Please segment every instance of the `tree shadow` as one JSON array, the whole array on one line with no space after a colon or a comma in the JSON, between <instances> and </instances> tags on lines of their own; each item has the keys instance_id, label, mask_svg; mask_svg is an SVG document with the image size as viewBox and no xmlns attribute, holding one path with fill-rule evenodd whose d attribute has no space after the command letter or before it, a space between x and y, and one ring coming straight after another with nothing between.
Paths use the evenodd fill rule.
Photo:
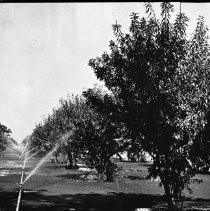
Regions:
<instances>
[{"instance_id":1,"label":"tree shadow","mask_svg":"<svg viewBox=\"0 0 210 211\"><path fill-rule=\"evenodd\" d=\"M200 207L200 210L206 210L210 210L210 198L208 199L200 198L184 197L183 200L184 204L183 202L183 209L185 209L191 207L191 211L192 210L194 209L192 208L197 208L193 210L198 210L199 210Z\"/></svg>"},{"instance_id":2,"label":"tree shadow","mask_svg":"<svg viewBox=\"0 0 210 211\"><path fill-rule=\"evenodd\" d=\"M140 194L124 193L117 193L111 192L105 195L106 194L89 193L91 194L72 194L50 195L46 195L44 190L35 191L27 189L22 196L21 211L35 210L42 211L50 210L53 211L57 210L61 211L65 210L94 211L133 211L137 208L148 208L163 201L164 200L163 196L155 195ZM17 201L18 193L18 189L14 191L8 191L0 190L0 211L11 211L15 210Z\"/></svg>"},{"instance_id":3,"label":"tree shadow","mask_svg":"<svg viewBox=\"0 0 210 211\"><path fill-rule=\"evenodd\" d=\"M152 210L166 210L166 204L165 197L161 195L143 194L124 193L120 192L121 193L110 192L106 194L91 193L87 194L67 194L47 195L45 190L33 191L35 190L26 189L22 196L21 211L29 211L31 210L44 211L48 210L53 211L64 211L68 210L85 211L134 211L138 208L152 208ZM17 201L18 193L18 188L12 191L8 191L0 189L0 211L11 211L15 210ZM197 206L197 207L208 208L210 207L210 199L195 198L197 199L186 198L184 210L199 210L191 208Z\"/></svg>"}]
</instances>

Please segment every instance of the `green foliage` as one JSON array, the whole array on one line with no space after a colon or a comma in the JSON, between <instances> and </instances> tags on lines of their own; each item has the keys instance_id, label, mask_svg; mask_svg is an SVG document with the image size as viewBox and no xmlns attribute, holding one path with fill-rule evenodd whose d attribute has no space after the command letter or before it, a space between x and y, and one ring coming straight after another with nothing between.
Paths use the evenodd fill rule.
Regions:
<instances>
[{"instance_id":1,"label":"green foliage","mask_svg":"<svg viewBox=\"0 0 210 211\"><path fill-rule=\"evenodd\" d=\"M5 150L8 140L9 136L11 132L10 128L9 130L4 124L3 126L0 122L0 151L1 151Z\"/></svg>"},{"instance_id":2,"label":"green foliage","mask_svg":"<svg viewBox=\"0 0 210 211\"><path fill-rule=\"evenodd\" d=\"M116 124L110 119L108 114L91 109L89 104L89 109L85 110L85 115L75 124L75 128L74 132L73 137L76 141L82 148L81 152L83 159L87 166L91 168L95 168L99 174L104 175L107 181L114 181L114 174L116 170L116 165L112 159L113 155L119 152L120 145L117 139L121 137L120 136L119 130ZM90 94L95 94L99 97L98 100L104 99L108 100L105 93L103 96L102 89L95 88L95 92L91 93L88 91L83 94L88 98Z\"/></svg>"},{"instance_id":3,"label":"green foliage","mask_svg":"<svg viewBox=\"0 0 210 211\"><path fill-rule=\"evenodd\" d=\"M209 119L210 86L209 66L210 62L210 47L208 43L208 27L205 25L203 16L199 16L197 21L197 25L193 36L188 43L187 48L187 53L185 59L181 62L180 67L179 74L177 77L177 91L180 96L180 103L183 109L185 109L187 116L185 119L184 124L187 130L187 134L189 141L191 144L189 155L195 167L199 169L210 165L209 152Z\"/></svg>"},{"instance_id":4,"label":"green foliage","mask_svg":"<svg viewBox=\"0 0 210 211\"><path fill-rule=\"evenodd\" d=\"M192 39L188 40L185 33L187 25L188 19L182 12L177 16L175 22L171 23L170 18L173 7L172 3L165 2L161 4L161 20L157 20L154 12L150 3L145 4L148 17L140 19L137 13L132 13L131 16L130 34L124 34L121 30L121 25L117 24L113 25L114 34L117 40L110 42L110 47L111 53L103 53L102 56L90 60L89 63L98 79L104 82L107 88L112 92L112 96L106 96L108 103L104 101L99 101L97 95L89 95L88 99L97 110L102 111L106 111L110 114L110 118L115 120L126 126L128 130L126 134L132 141L134 145L138 144L143 150L149 152L155 161L149 171L149 177L155 177L159 176L164 187L170 208L172 208L174 202L174 198L178 199L185 187L189 188L191 178L195 175L197 164L196 156L192 149L199 133L204 129L206 123L205 117L209 108L209 85L210 80L208 72L209 66L209 47L207 34L208 30L204 23L203 17L199 17L196 29Z\"/></svg>"},{"instance_id":5,"label":"green foliage","mask_svg":"<svg viewBox=\"0 0 210 211\"><path fill-rule=\"evenodd\" d=\"M57 109L53 109L53 113L43 120L43 122L36 125L31 137L31 147L36 146L44 152L48 152L49 151L58 144L59 146L55 153L55 157L60 153L67 154L69 161L73 166L73 161L76 161L78 155L77 150L77 145L72 141L71 136L71 132L74 128L74 124L77 120L82 114L82 109L86 109L84 101L78 96L71 95L73 96L68 96L67 100L61 99L60 101L60 105Z\"/></svg>"},{"instance_id":6,"label":"green foliage","mask_svg":"<svg viewBox=\"0 0 210 211\"><path fill-rule=\"evenodd\" d=\"M78 158L82 159L88 167L96 169L100 175L105 176L107 181L113 181L116 166L112 160L112 156L118 152L119 146L118 142L115 138L119 138L117 126L102 112L100 113L92 108L88 104L86 100L81 97L75 96L77 97L72 96L65 100L64 99L60 100L60 107L53 110L53 114L48 116L42 123L36 125L31 138L31 146L37 146L44 149L46 152L52 149L56 144L60 143L60 146L55 154L56 157L60 153L67 154L69 160L70 168L73 168L76 163ZM95 92L100 96L105 95L100 88L95 88Z\"/></svg>"}]
</instances>

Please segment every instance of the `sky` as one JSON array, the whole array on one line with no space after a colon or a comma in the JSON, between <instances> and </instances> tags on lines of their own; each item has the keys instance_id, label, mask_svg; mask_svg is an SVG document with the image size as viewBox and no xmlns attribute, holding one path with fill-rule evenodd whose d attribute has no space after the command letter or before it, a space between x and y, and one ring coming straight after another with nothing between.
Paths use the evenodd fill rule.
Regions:
<instances>
[{"instance_id":1,"label":"sky","mask_svg":"<svg viewBox=\"0 0 210 211\"><path fill-rule=\"evenodd\" d=\"M93 71L88 65L89 59L99 56L104 52L108 50L109 41L115 38L112 31L112 26L116 21L122 25L122 31L127 33L130 22L129 15L133 12L138 12L140 17L145 16L145 9L142 2L128 3L119 3L0 3L0 122L12 130L12 137L20 143L26 136L31 134L35 124L40 122L44 117L51 113L53 108L59 106L59 99L67 97L67 94L81 94L85 88L91 88L95 83L100 83L95 76ZM210 26L210 3L181 3L181 9L190 19L187 30L188 36L192 33L196 25L196 20L199 15L204 15L207 26ZM180 3L174 3L174 12L172 16L172 21L180 8ZM160 15L159 3L153 3L154 10Z\"/></svg>"}]
</instances>

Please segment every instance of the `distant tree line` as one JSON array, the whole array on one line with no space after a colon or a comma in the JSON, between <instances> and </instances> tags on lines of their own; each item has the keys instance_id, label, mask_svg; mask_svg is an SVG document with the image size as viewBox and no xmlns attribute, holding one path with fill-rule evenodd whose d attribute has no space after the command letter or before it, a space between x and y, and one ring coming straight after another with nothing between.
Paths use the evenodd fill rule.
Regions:
<instances>
[{"instance_id":1,"label":"distant tree line","mask_svg":"<svg viewBox=\"0 0 210 211\"><path fill-rule=\"evenodd\" d=\"M4 125L0 123L0 152L6 149L8 142L8 138L10 137L11 131L11 130Z\"/></svg>"},{"instance_id":2,"label":"distant tree line","mask_svg":"<svg viewBox=\"0 0 210 211\"><path fill-rule=\"evenodd\" d=\"M128 145L128 142L122 143L122 135L125 128L123 124L117 122L111 121L108 114L96 111L93 107L92 109L84 96L76 96L72 95L67 97L67 99L60 99L60 105L57 109L53 109L53 113L47 117L40 123L36 125L31 136L29 137L30 147L37 147L43 155L51 150L58 144L59 146L54 154L57 161L58 162L57 158L58 154L64 154L68 156L69 167L73 169L76 166L78 159L83 161L88 167L96 169L100 176L105 176L107 181L113 181L115 177L113 177L117 167L112 157L118 153L123 152ZM102 98L104 94L101 88L95 86L94 92L98 94Z\"/></svg>"}]
</instances>

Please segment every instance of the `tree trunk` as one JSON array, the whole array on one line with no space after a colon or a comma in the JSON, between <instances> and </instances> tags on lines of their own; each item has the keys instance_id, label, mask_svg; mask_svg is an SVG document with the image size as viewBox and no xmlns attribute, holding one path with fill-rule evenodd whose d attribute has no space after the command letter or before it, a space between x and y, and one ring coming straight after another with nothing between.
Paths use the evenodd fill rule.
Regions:
<instances>
[{"instance_id":1,"label":"tree trunk","mask_svg":"<svg viewBox=\"0 0 210 211\"><path fill-rule=\"evenodd\" d=\"M114 180L114 172L115 168L113 163L110 161L109 161L105 171L106 179L107 182L113 182Z\"/></svg>"},{"instance_id":2,"label":"tree trunk","mask_svg":"<svg viewBox=\"0 0 210 211\"><path fill-rule=\"evenodd\" d=\"M168 175L163 175L163 172L161 170L159 156L159 154L156 155L156 156L158 167L158 171L162 184L163 184L166 196L166 198L168 205L168 210L172 211L176 209L176 205L174 201L174 198L170 190L169 182L167 181L170 181L166 178L167 176Z\"/></svg>"},{"instance_id":3,"label":"tree trunk","mask_svg":"<svg viewBox=\"0 0 210 211\"><path fill-rule=\"evenodd\" d=\"M113 172L109 171L111 170L106 170L106 181L109 182L113 182L114 180Z\"/></svg>"},{"instance_id":4,"label":"tree trunk","mask_svg":"<svg viewBox=\"0 0 210 211\"><path fill-rule=\"evenodd\" d=\"M132 162L136 162L136 159L134 154L132 152L130 155L130 161Z\"/></svg>"},{"instance_id":5,"label":"tree trunk","mask_svg":"<svg viewBox=\"0 0 210 211\"><path fill-rule=\"evenodd\" d=\"M176 206L175 205L174 199L170 191L170 188L168 184L166 183L168 182L164 183L163 184L165 192L168 205L168 209L171 210L175 210Z\"/></svg>"},{"instance_id":6,"label":"tree trunk","mask_svg":"<svg viewBox=\"0 0 210 211\"><path fill-rule=\"evenodd\" d=\"M73 169L73 159L72 154L73 153L69 152L68 153L69 167L71 169Z\"/></svg>"},{"instance_id":7,"label":"tree trunk","mask_svg":"<svg viewBox=\"0 0 210 211\"><path fill-rule=\"evenodd\" d=\"M56 153L55 156L56 163L59 163L58 159L58 155Z\"/></svg>"}]
</instances>

